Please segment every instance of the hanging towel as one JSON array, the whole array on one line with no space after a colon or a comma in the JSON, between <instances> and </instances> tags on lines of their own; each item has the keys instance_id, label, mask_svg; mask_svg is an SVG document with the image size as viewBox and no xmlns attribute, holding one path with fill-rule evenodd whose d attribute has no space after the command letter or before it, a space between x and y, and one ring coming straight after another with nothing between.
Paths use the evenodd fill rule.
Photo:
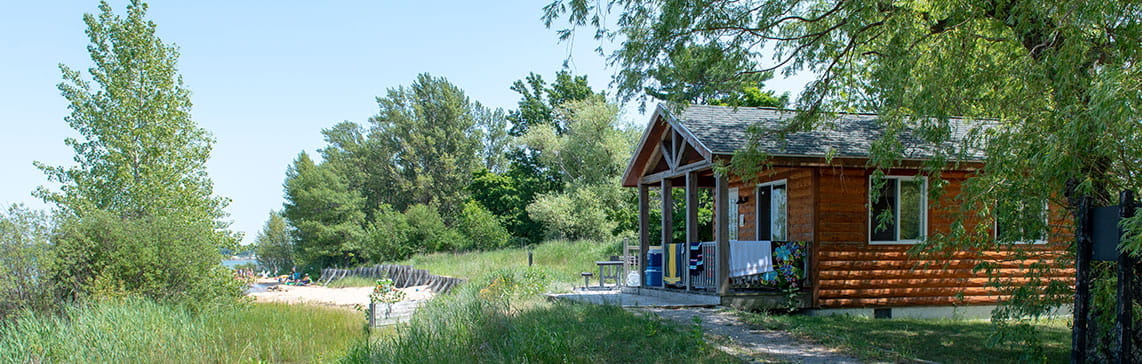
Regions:
<instances>
[{"instance_id":1,"label":"hanging towel","mask_svg":"<svg viewBox=\"0 0 1142 364\"><path fill-rule=\"evenodd\" d=\"M738 277L758 274L773 271L771 241L730 241L730 277Z\"/></svg>"}]
</instances>

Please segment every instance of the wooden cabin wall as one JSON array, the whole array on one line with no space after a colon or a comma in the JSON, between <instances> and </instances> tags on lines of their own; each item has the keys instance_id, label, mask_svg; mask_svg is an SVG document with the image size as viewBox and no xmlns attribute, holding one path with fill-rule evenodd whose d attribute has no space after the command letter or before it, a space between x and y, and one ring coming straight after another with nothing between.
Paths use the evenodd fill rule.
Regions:
<instances>
[{"instance_id":1,"label":"wooden cabin wall","mask_svg":"<svg viewBox=\"0 0 1142 364\"><path fill-rule=\"evenodd\" d=\"M739 177L731 177L729 187L739 189L739 196L747 196L749 202L738 205L739 215L744 216L744 223L739 226L739 240L759 240L756 235L756 213L757 203L755 194L757 185L769 182L785 179L787 188L787 236L790 241L813 241L814 207L813 169L805 168L790 168L778 167L768 173L748 182Z\"/></svg>"},{"instance_id":2,"label":"wooden cabin wall","mask_svg":"<svg viewBox=\"0 0 1142 364\"><path fill-rule=\"evenodd\" d=\"M1055 243L1066 238L1055 238L1051 244L1021 246L1038 257L1018 260L1010 250L954 253L939 257L918 258L907 254L910 244L890 245L872 245L868 243L868 172L862 168L818 168L819 176L817 190L818 228L813 262L816 280L813 285L815 305L822 308L836 308L984 304L993 304L1003 297L996 288L986 287L989 278L985 272L972 272L982 258L997 265L1000 275L1015 282L1027 282L1028 264L1051 262L1065 251L1065 245ZM928 235L949 232L957 208L954 199L967 173L952 172L943 175L949 182L941 199L929 202ZM1047 278L1073 281L1074 269L1055 269ZM1051 224L1057 226L1070 225L1053 213Z\"/></svg>"}]
</instances>

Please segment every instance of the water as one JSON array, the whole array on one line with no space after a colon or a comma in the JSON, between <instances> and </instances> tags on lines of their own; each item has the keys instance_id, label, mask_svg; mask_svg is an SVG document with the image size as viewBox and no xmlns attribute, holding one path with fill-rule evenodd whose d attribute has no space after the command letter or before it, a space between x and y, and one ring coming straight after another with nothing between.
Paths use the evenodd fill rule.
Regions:
<instances>
[{"instance_id":1,"label":"water","mask_svg":"<svg viewBox=\"0 0 1142 364\"><path fill-rule=\"evenodd\" d=\"M257 261L254 259L227 259L222 261L222 263L225 267L232 268L239 265L250 263L257 264Z\"/></svg>"}]
</instances>

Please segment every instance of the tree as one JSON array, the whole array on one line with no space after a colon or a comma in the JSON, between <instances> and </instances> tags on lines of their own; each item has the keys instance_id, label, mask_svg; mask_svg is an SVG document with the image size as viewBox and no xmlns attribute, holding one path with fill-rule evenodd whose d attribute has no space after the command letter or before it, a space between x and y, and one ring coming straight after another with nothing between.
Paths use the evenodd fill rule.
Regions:
<instances>
[{"instance_id":1,"label":"tree","mask_svg":"<svg viewBox=\"0 0 1142 364\"><path fill-rule=\"evenodd\" d=\"M667 56L685 47L710 46L726 54L744 54L757 63L737 70L738 76L779 70L787 74L808 69L818 76L798 98L796 106L804 112L789 124L790 131L818 127L830 112L858 110L879 113L885 137L873 145L872 164L880 170L897 165L902 150L896 135L909 128L926 142L940 144L951 140L950 115L986 120L970 131L968 143L940 151L925 167L931 177L969 149L986 150L986 166L965 183L960 223L966 227L949 236L933 237L920 250L981 250L1002 247L1021 249L1011 243L971 232L988 231L995 217L991 206L1026 206L1050 200L1073 212L1081 199L1089 198L1099 205L1113 205L1116 190L1142 188L1142 176L1136 170L1142 155L1142 126L1137 115L1142 106L1142 6L1134 1L1060 1L1048 2L975 0L952 2L812 1L771 1L741 2L718 0L675 2L652 0L620 1L558 0L545 7L546 24L565 17L571 26L594 26L600 39L623 39L610 59L620 70L615 79L621 98L633 98L650 79L646 71L669 65ZM1009 289L1017 295L1006 308L996 311L997 319L1039 315L1069 300L1069 294L1053 285ZM1142 252L1141 216L1126 222L1137 229L1121 248L1136 255ZM1048 233L1036 214L1021 214L1013 230ZM605 14L612 10L620 13L617 30L606 29ZM762 162L747 150L739 165ZM1114 283L1110 277L1096 280L1095 292ZM933 194L940 194L942 181L935 177ZM767 53L774 56L769 64L761 64ZM1097 315L1106 316L1114 311L1102 309ZM569 38L570 28L560 32Z\"/></svg>"},{"instance_id":2,"label":"tree","mask_svg":"<svg viewBox=\"0 0 1142 364\"><path fill-rule=\"evenodd\" d=\"M373 215L373 218L366 230L368 240L364 248L365 256L372 262L396 261L405 259L418 250L409 239L413 235L413 231L405 215L395 210L387 204L382 204Z\"/></svg>"},{"instance_id":3,"label":"tree","mask_svg":"<svg viewBox=\"0 0 1142 364\"><path fill-rule=\"evenodd\" d=\"M649 79L634 75L624 78L632 82L647 80L649 84L644 86L645 94L659 100L683 104L694 103L733 106L767 107L784 108L789 95L776 96L772 91L761 91L764 82L772 78L772 72L761 72L745 74L738 73L743 69L753 69L757 64L745 53L724 53L721 45L715 40L708 44L679 47L666 55L666 62L648 70ZM640 102L640 108L645 109L645 97Z\"/></svg>"},{"instance_id":4,"label":"tree","mask_svg":"<svg viewBox=\"0 0 1142 364\"><path fill-rule=\"evenodd\" d=\"M279 274L294 266L293 258L294 250L294 238L281 211L272 211L263 228L256 238L254 250L259 264L274 274Z\"/></svg>"},{"instance_id":5,"label":"tree","mask_svg":"<svg viewBox=\"0 0 1142 364\"><path fill-rule=\"evenodd\" d=\"M456 216L467 197L464 189L470 176L479 166L480 140L477 129L476 107L459 88L443 78L435 78L428 74L420 74L412 85L388 90L388 96L377 98L380 112L369 120L373 126L369 137L377 143L379 160L389 163L394 171L392 182L399 193L388 196L388 203L400 211L414 204L429 204L435 206L449 219Z\"/></svg>"},{"instance_id":6,"label":"tree","mask_svg":"<svg viewBox=\"0 0 1142 364\"><path fill-rule=\"evenodd\" d=\"M547 125L534 126L522 139L529 148L540 152L541 162L558 172L559 179L565 182L562 192L554 191L539 195L526 207L530 217L546 225L549 236L572 239L604 239L612 235L631 207L625 203L632 192L619 186L618 179L634 146L636 136L633 130L620 123L618 106L597 99L567 102L562 105L557 113L559 119L566 120L566 130L562 133Z\"/></svg>"},{"instance_id":7,"label":"tree","mask_svg":"<svg viewBox=\"0 0 1142 364\"><path fill-rule=\"evenodd\" d=\"M34 310L48 309L54 305L52 284L46 275L50 268L50 237L54 230L54 223L47 214L29 209L21 205L13 204L4 212L0 210L0 277L6 277L0 283L0 321L18 311L27 309Z\"/></svg>"},{"instance_id":8,"label":"tree","mask_svg":"<svg viewBox=\"0 0 1142 364\"><path fill-rule=\"evenodd\" d=\"M101 2L99 15L85 14L86 33L91 43L87 48L94 64L88 81L81 73L61 64L63 80L58 86L69 105L70 113L65 119L80 136L64 140L75 152L75 166L55 167L35 163L53 181L63 185L58 192L39 187L35 195L56 204L71 224L85 227L71 229L54 247L72 258L90 262L88 273L95 283L131 290L140 289L140 293L202 301L232 296L217 289L239 289L222 283L226 273L212 268L219 265L221 248L235 247L239 237L227 229L224 210L229 200L213 195L212 183L205 169L213 141L208 132L192 122L190 95L177 71L178 48L163 42L156 34L156 25L146 19L147 4L137 0L128 4L125 18L114 13L106 2ZM199 269L195 279L177 280L185 278L174 274L151 277L136 275L140 270L170 267L164 264L148 267L141 265L156 262L173 262L177 256L183 266ZM154 244L155 260L128 259L112 262L138 243ZM98 291L90 286L70 286L72 296ZM110 238L135 240L86 244L97 235ZM194 239L180 241L183 232L195 231ZM148 232L133 229L146 223L155 223ZM113 232L119 225L131 227L123 235ZM170 290L154 290L161 285Z\"/></svg>"},{"instance_id":9,"label":"tree","mask_svg":"<svg viewBox=\"0 0 1142 364\"><path fill-rule=\"evenodd\" d=\"M523 138L524 143L531 149L542 152L540 162L559 172L560 177L569 187L582 184L591 185L613 183L624 170L636 137L633 130L620 124L618 106L600 100L571 101L562 105L557 113L559 119L567 120L565 132L560 132L554 127L543 125L533 127Z\"/></svg>"},{"instance_id":10,"label":"tree","mask_svg":"<svg viewBox=\"0 0 1142 364\"><path fill-rule=\"evenodd\" d=\"M419 204L408 207L404 214L410 229L408 241L413 253L451 251L469 245L464 236L454 229L447 226L441 216L432 206Z\"/></svg>"},{"instance_id":11,"label":"tree","mask_svg":"<svg viewBox=\"0 0 1142 364\"><path fill-rule=\"evenodd\" d=\"M531 128L544 125L550 127L556 135L562 135L567 127L565 120L559 120L556 110L563 104L572 101L595 100L603 101L604 97L602 93L595 92L588 84L586 76L575 76L566 70L557 72L554 83L548 84L539 74L531 73L524 79L515 81L510 89L522 95L517 108L507 115L512 126L509 132L512 136L521 137L527 134ZM559 179L559 171L541 162L542 152L534 149L525 144L521 144L509 151L508 157L512 164L508 173L519 185L521 194L526 197L517 208L521 212L538 194L561 190L564 184ZM535 239L534 235L519 235Z\"/></svg>"},{"instance_id":12,"label":"tree","mask_svg":"<svg viewBox=\"0 0 1142 364\"><path fill-rule=\"evenodd\" d=\"M125 217L147 216L176 213L192 221L212 224L225 215L222 210L229 201L212 195L212 183L206 173L205 164L209 157L213 140L207 131L197 126L190 118L190 95L177 72L178 49L165 43L155 35L156 24L145 19L147 5L136 0L129 5L126 19L114 14L107 2L101 2L99 16L85 14L84 19L91 44L88 49L95 66L89 69L92 81L85 80L79 72L60 64L64 80L58 87L69 103L70 115L64 118L82 139L67 138L64 142L74 149L77 165L67 168L36 164L53 181L64 185L60 192L53 192L41 187L36 194L76 215L95 209L107 210Z\"/></svg>"},{"instance_id":13,"label":"tree","mask_svg":"<svg viewBox=\"0 0 1142 364\"><path fill-rule=\"evenodd\" d=\"M471 244L470 248L483 249L495 249L507 247L510 240L510 235L495 216L478 202L470 201L465 204L457 223L457 227L460 233L464 235Z\"/></svg>"},{"instance_id":14,"label":"tree","mask_svg":"<svg viewBox=\"0 0 1142 364\"><path fill-rule=\"evenodd\" d=\"M326 164L316 165L303 151L288 171L285 186L286 201L284 206L283 215L295 229L295 259L310 270L337 265L350 265L361 262L361 247L364 237L365 214L363 210L364 200L357 191L352 190L340 175Z\"/></svg>"},{"instance_id":15,"label":"tree","mask_svg":"<svg viewBox=\"0 0 1142 364\"><path fill-rule=\"evenodd\" d=\"M512 138L508 132L506 113L501 109L492 110L474 102L473 113L476 119L476 127L479 133L481 143L480 158L484 169L497 173L504 173L509 166L508 153L511 147Z\"/></svg>"}]
</instances>

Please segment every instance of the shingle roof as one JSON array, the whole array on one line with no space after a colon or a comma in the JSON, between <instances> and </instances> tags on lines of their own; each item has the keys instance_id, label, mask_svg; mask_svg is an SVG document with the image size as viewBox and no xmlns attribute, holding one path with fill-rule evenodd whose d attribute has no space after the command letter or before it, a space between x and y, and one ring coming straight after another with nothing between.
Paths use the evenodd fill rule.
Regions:
<instances>
[{"instance_id":1,"label":"shingle roof","mask_svg":"<svg viewBox=\"0 0 1142 364\"><path fill-rule=\"evenodd\" d=\"M795 116L797 112L764 108L691 105L676 116L675 120L713 154L729 155L746 145L749 137L747 130L750 125L756 124L767 133L759 140L761 151L773 156L828 156L833 149L832 157L869 157L872 143L884 134L877 122L877 116L870 114L838 114L837 118L812 131L791 133L782 138L777 131L785 127L786 121ZM899 139L904 147L903 159L925 159L933 157L936 149L944 150L947 155L962 148L962 142L971 128L967 120L951 119L952 131L950 141L939 148L918 138L906 131L901 133ZM982 160L984 156L981 150L968 150L961 159Z\"/></svg>"}]
</instances>

